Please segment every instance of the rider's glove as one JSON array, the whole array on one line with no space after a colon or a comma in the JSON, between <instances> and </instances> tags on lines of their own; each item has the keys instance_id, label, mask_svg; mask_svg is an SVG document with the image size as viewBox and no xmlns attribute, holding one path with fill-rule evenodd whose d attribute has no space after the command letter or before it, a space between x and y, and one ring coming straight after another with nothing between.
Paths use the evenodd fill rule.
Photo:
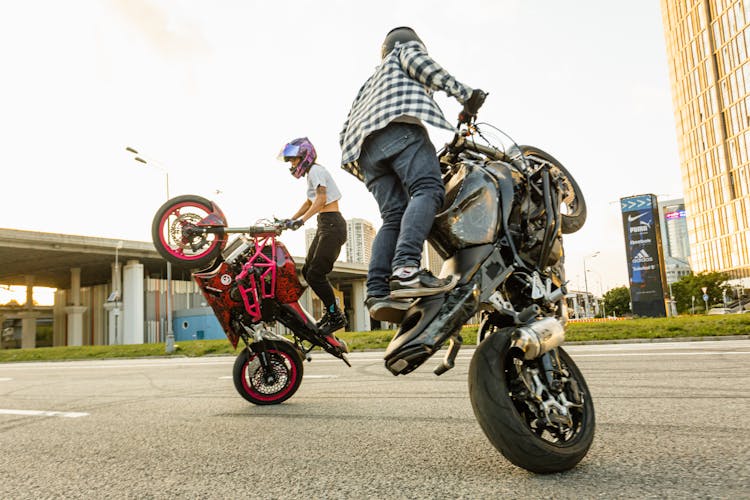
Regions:
<instances>
[{"instance_id":1,"label":"rider's glove","mask_svg":"<svg viewBox=\"0 0 750 500\"><path fill-rule=\"evenodd\" d=\"M474 89L472 92L470 97L464 103L464 108L459 114L459 121L462 123L469 123L475 119L478 111L484 102L488 94L479 89Z\"/></svg>"},{"instance_id":2,"label":"rider's glove","mask_svg":"<svg viewBox=\"0 0 750 500\"><path fill-rule=\"evenodd\" d=\"M305 222L301 219L288 219L284 221L284 227L288 229L296 230L300 228L304 223Z\"/></svg>"}]
</instances>

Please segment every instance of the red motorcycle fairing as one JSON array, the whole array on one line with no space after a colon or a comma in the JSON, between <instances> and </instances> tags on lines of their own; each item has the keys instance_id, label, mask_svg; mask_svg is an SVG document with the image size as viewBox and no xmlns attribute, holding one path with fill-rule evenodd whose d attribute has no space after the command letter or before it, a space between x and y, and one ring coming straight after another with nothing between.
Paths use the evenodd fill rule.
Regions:
<instances>
[{"instance_id":1,"label":"red motorcycle fairing","mask_svg":"<svg viewBox=\"0 0 750 500\"><path fill-rule=\"evenodd\" d=\"M243 307L242 303L232 299L230 291L235 281L235 276L229 266L226 262L222 262L219 266L210 271L193 273L193 277L207 301L209 306L213 309L215 315L230 342L236 348L240 337L231 329L231 311L236 308Z\"/></svg>"},{"instance_id":2,"label":"red motorcycle fairing","mask_svg":"<svg viewBox=\"0 0 750 500\"><path fill-rule=\"evenodd\" d=\"M242 301L242 294L233 294L229 292L235 285L237 276L226 262L222 262L219 266L209 271L193 273L193 277L232 345L236 349L239 339L238 334L233 331L231 327L232 310L237 308L246 309L245 305ZM275 257L276 269L274 289L275 299L281 304L290 304L290 309L296 312L297 322L315 330L314 321L307 316L297 302L301 297L304 289L297 276L295 264L286 247L281 242L275 241ZM251 300L252 294L248 294L245 298ZM252 300L252 306L261 307Z\"/></svg>"},{"instance_id":3,"label":"red motorcycle fairing","mask_svg":"<svg viewBox=\"0 0 750 500\"><path fill-rule=\"evenodd\" d=\"M301 284L298 278L294 261L283 243L277 240L275 243L276 249L276 262L277 268L276 272L275 295L279 303L284 304L290 304L299 301L305 289Z\"/></svg>"},{"instance_id":4,"label":"red motorcycle fairing","mask_svg":"<svg viewBox=\"0 0 750 500\"><path fill-rule=\"evenodd\" d=\"M212 212L196 224L199 227L209 226L214 227L227 227L227 220L223 212L215 202L211 202L211 206Z\"/></svg>"}]
</instances>

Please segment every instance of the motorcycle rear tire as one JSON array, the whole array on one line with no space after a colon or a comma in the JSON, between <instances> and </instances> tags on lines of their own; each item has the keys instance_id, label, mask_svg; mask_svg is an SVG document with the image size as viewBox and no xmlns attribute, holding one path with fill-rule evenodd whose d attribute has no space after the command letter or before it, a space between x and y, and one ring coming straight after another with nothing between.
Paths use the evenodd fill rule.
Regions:
<instances>
[{"instance_id":1,"label":"motorcycle rear tire","mask_svg":"<svg viewBox=\"0 0 750 500\"><path fill-rule=\"evenodd\" d=\"M174 234L179 223L194 224L212 212L212 202L197 195L183 195L171 199L166 202L157 210L152 222L152 241L158 253L174 266L181 269L202 269L212 264L223 250L223 234L213 234L204 236L197 242L200 246L194 248L195 241L187 241L182 234ZM170 227L170 217L183 220L172 221L173 227Z\"/></svg>"},{"instance_id":2,"label":"motorcycle rear tire","mask_svg":"<svg viewBox=\"0 0 750 500\"><path fill-rule=\"evenodd\" d=\"M546 441L532 431L518 411L511 396L506 376L507 364L511 362L508 355L510 336L515 328L503 328L490 335L478 347L471 361L469 372L469 393L476 418L488 439L510 462L531 472L544 474L566 471L578 464L588 452L594 438L595 420L593 403L584 379L574 362L562 348L558 348L560 357L585 395L582 427L572 441L561 445Z\"/></svg>"},{"instance_id":3,"label":"motorcycle rear tire","mask_svg":"<svg viewBox=\"0 0 750 500\"><path fill-rule=\"evenodd\" d=\"M522 144L519 148L525 157L532 156L538 157L552 164L559 170L570 185L574 194L574 205L568 208L572 208L572 212L561 214L561 229L563 234L570 234L579 230L585 223L587 216L587 210L585 200L581 190L574 178L565 168L562 164L551 155L536 147Z\"/></svg>"},{"instance_id":4,"label":"motorcycle rear tire","mask_svg":"<svg viewBox=\"0 0 750 500\"><path fill-rule=\"evenodd\" d=\"M235 361L233 371L233 377L235 388L244 399L256 405L268 405L279 404L292 397L299 387L302 381L304 369L302 357L296 347L289 342L266 340L266 352L273 367L274 376L279 378L271 385L263 378L264 374L256 353L244 348ZM252 374L247 372L253 370Z\"/></svg>"}]
</instances>

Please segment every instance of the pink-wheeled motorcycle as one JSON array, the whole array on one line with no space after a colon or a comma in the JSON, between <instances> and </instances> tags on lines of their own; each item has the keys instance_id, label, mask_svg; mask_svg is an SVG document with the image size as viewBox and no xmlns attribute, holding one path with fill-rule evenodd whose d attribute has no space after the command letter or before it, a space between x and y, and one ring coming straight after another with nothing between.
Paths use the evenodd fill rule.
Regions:
<instances>
[{"instance_id":1,"label":"pink-wheeled motorcycle","mask_svg":"<svg viewBox=\"0 0 750 500\"><path fill-rule=\"evenodd\" d=\"M344 342L332 336L322 335L314 319L298 302L305 288L298 279L294 261L282 242L277 239L284 228L282 221L274 220L262 225L236 228L228 227L226 218L217 204L200 196L184 195L169 200L158 209L152 224L152 238L157 251L176 267L194 270L192 275L232 345L236 348L241 339L244 345L234 364L233 375L235 387L243 398L257 405L278 404L290 398L298 389L303 377L303 361L316 346L349 364L346 356L347 348ZM271 331L268 327L277 321L290 329L292 340ZM227 240L230 234L236 235L232 241Z\"/></svg>"}]
</instances>

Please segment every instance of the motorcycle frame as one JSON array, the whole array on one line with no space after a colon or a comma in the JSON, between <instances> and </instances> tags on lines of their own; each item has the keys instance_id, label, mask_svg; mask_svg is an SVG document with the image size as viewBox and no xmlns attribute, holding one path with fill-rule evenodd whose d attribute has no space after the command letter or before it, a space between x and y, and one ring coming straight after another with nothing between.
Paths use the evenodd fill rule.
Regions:
<instances>
[{"instance_id":1,"label":"motorcycle frame","mask_svg":"<svg viewBox=\"0 0 750 500\"><path fill-rule=\"evenodd\" d=\"M252 323L257 323L262 319L261 304L261 299L271 299L276 297L275 291L277 274L276 253L276 234L267 234L253 235L255 253L242 265L242 270L235 279L246 311L250 317ZM270 258L262 251L270 246ZM250 286L245 287L242 282L247 278ZM255 269L260 270L256 274Z\"/></svg>"}]
</instances>

